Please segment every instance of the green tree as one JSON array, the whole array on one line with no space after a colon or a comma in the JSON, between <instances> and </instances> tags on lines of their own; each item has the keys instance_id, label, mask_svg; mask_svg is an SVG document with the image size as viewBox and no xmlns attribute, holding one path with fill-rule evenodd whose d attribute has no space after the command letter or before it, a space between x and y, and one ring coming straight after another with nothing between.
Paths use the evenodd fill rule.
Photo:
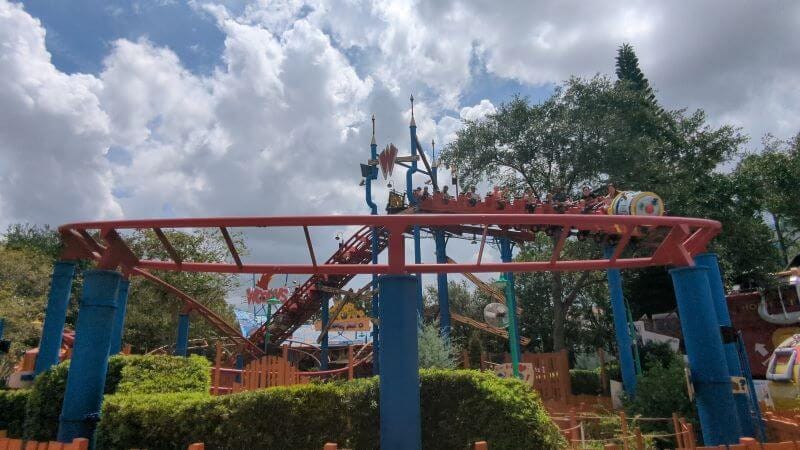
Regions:
<instances>
[{"instance_id":1,"label":"green tree","mask_svg":"<svg viewBox=\"0 0 800 450\"><path fill-rule=\"evenodd\" d=\"M483 308L493 300L477 289L471 287L465 280L459 281L450 280L448 286L450 311L454 312L480 322L484 322ZM451 320L451 340L455 345L469 348L473 352L479 353L472 361L479 363L480 351L497 353L508 351L507 341L499 337L486 333L464 324ZM425 294L425 301L427 305L438 305L438 289L434 286L427 286Z\"/></svg>"},{"instance_id":2,"label":"green tree","mask_svg":"<svg viewBox=\"0 0 800 450\"><path fill-rule=\"evenodd\" d=\"M27 225L10 225L0 245L0 317L6 318L6 335L14 342L11 357L5 358L0 370L9 370L25 350L37 346L39 341L53 263L60 255L61 245L57 232L47 226ZM178 314L183 306L181 301L148 281L135 277L132 281L126 318L124 341L132 345L136 352L144 352L175 343ZM231 306L226 303L225 296L238 284L234 275L195 273L153 272L213 310L231 324L236 324ZM202 262L218 262L228 258L227 247L221 235L205 230L189 232L165 231L167 237L180 254L187 260ZM136 231L126 238L134 253L144 259L167 259L169 256L154 233L149 231ZM66 322L66 328L73 328L77 315L82 282L82 270L91 266L92 262L84 261L79 264ZM200 318L193 318L190 338L214 337L217 332ZM241 254L245 253L240 236L234 236Z\"/></svg>"},{"instance_id":3,"label":"green tree","mask_svg":"<svg viewBox=\"0 0 800 450\"><path fill-rule=\"evenodd\" d=\"M453 369L457 367L458 363L457 351L452 341L442 337L439 332L439 327L438 322L424 323L418 333L418 351L419 367L425 369L439 368L440 369Z\"/></svg>"},{"instance_id":4,"label":"green tree","mask_svg":"<svg viewBox=\"0 0 800 450\"><path fill-rule=\"evenodd\" d=\"M737 179L747 190L743 194L755 203L754 208L757 212L767 216L775 233L775 241L778 247L783 265L787 265L794 253L800 251L800 205L797 192L797 185L800 178L800 133L794 138L784 142L768 135L764 140L764 147L761 153L747 155L738 165L735 172Z\"/></svg>"},{"instance_id":5,"label":"green tree","mask_svg":"<svg viewBox=\"0 0 800 450\"><path fill-rule=\"evenodd\" d=\"M556 88L552 96L539 104L532 105L524 98L516 97L498 107L496 112L480 120L468 121L442 155L442 161L458 168L461 180L470 186L486 180L507 187L517 194L528 188L540 196L560 188L573 195L583 184L594 185L611 179L625 189L657 191L666 201L669 214L722 220L725 232L712 249L721 253L729 280L769 269L769 251L760 222L737 195L739 186L726 175L719 174L716 168L731 162L747 139L731 126L711 127L702 109L688 115L685 110L663 111L654 100L651 89L640 69L632 48L623 46L618 57L619 80L615 83L602 76L587 79L572 78ZM520 297L523 309L537 310L543 301L553 310L552 348L558 350L566 345L564 324L579 293L592 283L592 276L586 272L576 276L555 273L537 277L536 298ZM554 232L549 238L526 246L535 246L532 255L547 255L559 236ZM598 245L575 246L574 258L600 255ZM647 298L642 291L635 297Z\"/></svg>"},{"instance_id":6,"label":"green tree","mask_svg":"<svg viewBox=\"0 0 800 450\"><path fill-rule=\"evenodd\" d=\"M648 81L639 67L639 62L632 46L627 43L623 43L618 49L616 60L616 75L620 83L629 83L629 88L635 90L641 91L649 101L655 103L655 94L653 93Z\"/></svg>"},{"instance_id":7,"label":"green tree","mask_svg":"<svg viewBox=\"0 0 800 450\"><path fill-rule=\"evenodd\" d=\"M0 317L5 319L4 339L9 339L12 344L8 355L0 355L0 379L6 378L25 351L38 345L43 321L49 279L52 263L48 257L28 248L10 249L0 245Z\"/></svg>"},{"instance_id":8,"label":"green tree","mask_svg":"<svg viewBox=\"0 0 800 450\"><path fill-rule=\"evenodd\" d=\"M174 344L176 336L178 314L184 306L182 302L161 288L145 280L134 277L131 283L125 327L124 342L131 344L136 352L146 352L162 346ZM234 310L225 300L225 296L238 285L238 280L234 275L209 273L165 272L153 271L156 275L185 292L235 326ZM191 232L164 231L171 244L185 260L201 262L220 262L229 257L227 247L221 235L202 229ZM169 259L168 255L155 234L151 230L139 231L128 237L128 243L134 253L143 259ZM189 338L212 338L218 334L213 328L198 317L193 317ZM234 236L240 254L246 254L240 236Z\"/></svg>"}]
</instances>

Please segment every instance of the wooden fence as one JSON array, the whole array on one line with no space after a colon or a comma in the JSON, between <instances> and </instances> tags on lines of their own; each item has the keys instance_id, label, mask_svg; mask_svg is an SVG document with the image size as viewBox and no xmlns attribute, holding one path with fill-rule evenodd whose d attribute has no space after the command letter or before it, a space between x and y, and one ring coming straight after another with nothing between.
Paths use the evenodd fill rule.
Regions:
<instances>
[{"instance_id":1,"label":"wooden fence","mask_svg":"<svg viewBox=\"0 0 800 450\"><path fill-rule=\"evenodd\" d=\"M21 439L15 439L7 438L6 430L0 430L0 450L85 450L89 450L89 440L82 438L75 439L71 443L49 442L25 441Z\"/></svg>"}]
</instances>

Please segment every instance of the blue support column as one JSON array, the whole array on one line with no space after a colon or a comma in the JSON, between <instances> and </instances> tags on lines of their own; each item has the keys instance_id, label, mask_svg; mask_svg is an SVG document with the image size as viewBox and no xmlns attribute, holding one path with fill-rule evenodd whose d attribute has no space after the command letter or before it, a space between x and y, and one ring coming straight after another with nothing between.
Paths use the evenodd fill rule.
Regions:
<instances>
[{"instance_id":1,"label":"blue support column","mask_svg":"<svg viewBox=\"0 0 800 450\"><path fill-rule=\"evenodd\" d=\"M437 273L437 286L439 305L439 314L440 318L439 323L441 336L449 339L451 328L449 300L448 278L446 273ZM446 245L445 232L437 229L434 233L436 252L436 257L437 263L443 264L447 263Z\"/></svg>"},{"instance_id":2,"label":"blue support column","mask_svg":"<svg viewBox=\"0 0 800 450\"><path fill-rule=\"evenodd\" d=\"M235 368L238 370L243 370L244 366L244 359L243 355L240 353L236 355ZM241 373L238 373L235 378L236 383L237 382L241 382Z\"/></svg>"},{"instance_id":3,"label":"blue support column","mask_svg":"<svg viewBox=\"0 0 800 450\"><path fill-rule=\"evenodd\" d=\"M420 398L418 364L417 316L414 299L418 291L418 278L410 275L388 275L379 277L381 313L380 318L382 351L380 355L380 365L382 370L380 378L380 450L421 450Z\"/></svg>"},{"instance_id":4,"label":"blue support column","mask_svg":"<svg viewBox=\"0 0 800 450\"><path fill-rule=\"evenodd\" d=\"M2 340L4 333L5 320L4 318L0 318L0 340Z\"/></svg>"},{"instance_id":5,"label":"blue support column","mask_svg":"<svg viewBox=\"0 0 800 450\"><path fill-rule=\"evenodd\" d=\"M670 270L674 286L680 318L684 343L687 353L698 413L701 424L704 445L709 446L738 443L739 437L737 411L732 391L730 378L708 278L708 268L700 266L679 268Z\"/></svg>"},{"instance_id":6,"label":"blue support column","mask_svg":"<svg viewBox=\"0 0 800 450\"><path fill-rule=\"evenodd\" d=\"M329 343L328 334L326 333L322 340L321 344L320 361L320 366L321 370L327 370L329 366L328 359L329 361ZM328 324L329 320L329 307L328 300L324 300L321 306L321 321L322 329L325 329Z\"/></svg>"},{"instance_id":7,"label":"blue support column","mask_svg":"<svg viewBox=\"0 0 800 450\"><path fill-rule=\"evenodd\" d=\"M113 322L115 314L119 283L122 277L119 272L106 270L92 270L85 272L83 290L77 322L74 347L67 379L62 410L59 422L58 441L67 443L76 438L91 438L98 420L103 397Z\"/></svg>"},{"instance_id":8,"label":"blue support column","mask_svg":"<svg viewBox=\"0 0 800 450\"><path fill-rule=\"evenodd\" d=\"M519 323L515 295L515 278L513 272L505 272L506 284L506 291L505 289L507 307L509 311L510 318L509 325L509 342L512 361L516 358L517 364L521 355L521 350L519 338ZM500 250L502 262L512 262L513 256L511 240L507 238L500 238ZM519 375L517 374L518 366L515 370L515 375Z\"/></svg>"},{"instance_id":9,"label":"blue support column","mask_svg":"<svg viewBox=\"0 0 800 450\"><path fill-rule=\"evenodd\" d=\"M109 353L111 355L117 355L122 349L122 343L124 331L124 326L127 302L130 284L130 280L124 277L120 282L118 293L116 314L114 319L111 342Z\"/></svg>"},{"instance_id":10,"label":"blue support column","mask_svg":"<svg viewBox=\"0 0 800 450\"><path fill-rule=\"evenodd\" d=\"M621 274L619 269L607 269L607 276L616 340L619 354L618 357L625 393L632 397L636 394L637 379L633 354L633 345L627 318L628 317L627 310L623 294ZM611 258L614 252L615 246L606 246L604 250L604 254L606 258Z\"/></svg>"},{"instance_id":11,"label":"blue support column","mask_svg":"<svg viewBox=\"0 0 800 450\"><path fill-rule=\"evenodd\" d=\"M708 278L718 325L728 327L732 325L729 313L717 255L713 253L706 253L695 256L695 265L708 267ZM755 432L750 413L748 394L734 394L741 435L748 437L755 437ZM729 375L741 378L743 373L736 347L736 341L723 344Z\"/></svg>"},{"instance_id":12,"label":"blue support column","mask_svg":"<svg viewBox=\"0 0 800 450\"><path fill-rule=\"evenodd\" d=\"M175 356L187 356L188 350L188 342L190 322L189 312L183 312L179 315L177 337L176 341Z\"/></svg>"},{"instance_id":13,"label":"blue support column","mask_svg":"<svg viewBox=\"0 0 800 450\"><path fill-rule=\"evenodd\" d=\"M76 264L74 261L59 261L54 264L45 318L43 326L38 355L36 360L34 372L36 376L59 363L59 356L61 348L62 337Z\"/></svg>"},{"instance_id":14,"label":"blue support column","mask_svg":"<svg viewBox=\"0 0 800 450\"><path fill-rule=\"evenodd\" d=\"M379 327L377 323L372 323L372 333L371 331L373 351L372 363L373 375L379 375L379 356L380 352L379 331ZM370 215L377 215L377 204L373 201L372 196L371 184L374 179L377 179L377 167L372 166L371 173L366 179L366 202L370 209ZM372 274L372 284L371 317L378 318L379 314L378 275ZM371 248L371 252L372 264L378 264L378 227L373 227L371 231L372 235ZM372 120L373 126L372 137L370 147L370 156L372 160L377 160L377 146L375 138L375 118L373 114Z\"/></svg>"},{"instance_id":15,"label":"blue support column","mask_svg":"<svg viewBox=\"0 0 800 450\"><path fill-rule=\"evenodd\" d=\"M406 192L409 203L413 206L417 206L417 201L413 194L413 174L418 171L417 160L413 159L410 166L406 174ZM416 125L414 116L413 105L413 94L410 99L412 111L411 112L410 130L411 156L413 157L417 156L417 144ZM421 264L420 226L416 225L412 227L412 233L414 244L414 260L416 264ZM422 292L422 285L421 274L417 272L416 277L419 279L417 297L417 313L421 323L424 313L424 306Z\"/></svg>"}]
</instances>

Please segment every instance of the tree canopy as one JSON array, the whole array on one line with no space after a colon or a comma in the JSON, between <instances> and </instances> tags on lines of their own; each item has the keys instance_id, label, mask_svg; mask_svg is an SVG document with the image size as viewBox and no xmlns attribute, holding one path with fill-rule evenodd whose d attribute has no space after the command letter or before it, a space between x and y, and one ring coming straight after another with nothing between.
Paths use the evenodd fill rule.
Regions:
<instances>
[{"instance_id":1,"label":"tree canopy","mask_svg":"<svg viewBox=\"0 0 800 450\"><path fill-rule=\"evenodd\" d=\"M45 226L15 224L9 227L0 243L0 316L6 320L5 337L13 341L9 358L3 358L0 367L0 378L10 370L23 351L38 345L40 337L53 262L59 258L61 246L57 232ZM144 352L175 343L178 313L182 307L180 300L145 280L132 278L123 341L132 344L135 352ZM237 280L233 275L165 272L156 274L213 310L231 324L236 323L232 308L225 300L225 296L236 286ZM222 261L229 255L222 236L203 231L189 233L165 230L170 242L187 259L206 262ZM168 258L154 233L148 230L136 232L126 238L134 252L142 258ZM66 323L66 328L74 328L78 310L77 305L81 293L82 271L92 267L92 263L85 261L79 265L74 282ZM200 318L194 318L189 337L215 337L215 331ZM240 239L236 238L240 252L245 252Z\"/></svg>"},{"instance_id":2,"label":"tree canopy","mask_svg":"<svg viewBox=\"0 0 800 450\"><path fill-rule=\"evenodd\" d=\"M725 275L728 282L761 277L778 268L770 229L762 219L761 211L766 203L752 196L753 185L719 169L734 164L748 138L730 125L711 126L702 110L691 112L681 109L666 111L657 104L653 90L638 65L638 59L630 45L624 44L617 53L617 81L601 75L587 79L573 77L556 87L552 95L540 103L532 103L527 98L515 96L484 118L467 121L442 154L442 161L457 169L461 182L472 186L487 181L507 188L518 195L528 188L541 197L560 189L575 197L584 184L601 191L603 183L613 182L621 189L657 192L664 200L669 215L712 218L723 222L723 232L710 248L720 254ZM552 348L556 350L566 347L565 325L575 315L578 296L572 294L588 289L594 276L588 273L578 275L553 274L524 274L519 277L521 287L532 283L533 287L519 290L523 309L538 311L543 300L552 310ZM640 271L629 278L636 282L626 284L626 292L635 312L648 310L654 296L648 286L665 285L666 270ZM518 259L536 259L551 254L556 236L537 242L523 244ZM586 255L600 252L599 246L573 244L573 251ZM670 290L658 303L658 308L669 308L675 303ZM532 315L521 327L540 327Z\"/></svg>"}]
</instances>

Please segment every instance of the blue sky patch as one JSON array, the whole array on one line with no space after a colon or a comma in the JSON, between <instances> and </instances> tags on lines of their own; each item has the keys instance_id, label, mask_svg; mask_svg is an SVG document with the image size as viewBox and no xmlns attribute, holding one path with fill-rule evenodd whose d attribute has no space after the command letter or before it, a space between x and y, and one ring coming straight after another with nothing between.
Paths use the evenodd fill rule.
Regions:
<instances>
[{"instance_id":1,"label":"blue sky patch","mask_svg":"<svg viewBox=\"0 0 800 450\"><path fill-rule=\"evenodd\" d=\"M168 47L177 54L187 69L197 74L206 75L221 61L225 35L217 28L213 18L209 14L191 7L184 1L121 1L77 0L65 1L43 0L24 0L23 4L26 11L41 21L47 33L46 44L55 66L65 73L99 73L102 69L103 59L108 55L112 41L123 38L134 41L144 36L156 45Z\"/></svg>"}]
</instances>

